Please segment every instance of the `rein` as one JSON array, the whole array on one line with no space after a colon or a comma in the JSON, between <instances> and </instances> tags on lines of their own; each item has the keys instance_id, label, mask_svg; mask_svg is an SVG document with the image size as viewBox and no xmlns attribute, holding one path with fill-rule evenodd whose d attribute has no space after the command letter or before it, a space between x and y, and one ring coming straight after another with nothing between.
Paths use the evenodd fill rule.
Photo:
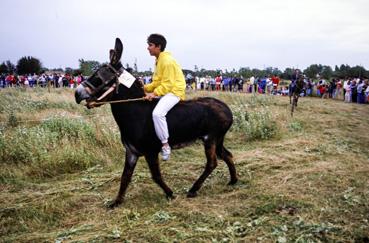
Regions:
<instances>
[{"instance_id":1,"label":"rein","mask_svg":"<svg viewBox=\"0 0 369 243\"><path fill-rule=\"evenodd\" d=\"M101 102L97 102L93 101L88 104L95 105L112 104L115 103L123 103L137 101L142 101L146 100L145 97L141 97L141 98L128 99L122 100L106 101Z\"/></svg>"}]
</instances>

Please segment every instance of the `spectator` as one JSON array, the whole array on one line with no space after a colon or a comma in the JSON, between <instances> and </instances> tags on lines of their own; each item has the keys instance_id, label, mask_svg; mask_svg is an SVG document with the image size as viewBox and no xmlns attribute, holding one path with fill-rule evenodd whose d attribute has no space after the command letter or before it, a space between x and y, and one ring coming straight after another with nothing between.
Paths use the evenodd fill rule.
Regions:
<instances>
[{"instance_id":1,"label":"spectator","mask_svg":"<svg viewBox=\"0 0 369 243\"><path fill-rule=\"evenodd\" d=\"M348 80L344 87L345 93L345 100L343 101L347 102L351 102L352 101L351 98L351 80Z\"/></svg>"},{"instance_id":2,"label":"spectator","mask_svg":"<svg viewBox=\"0 0 369 243\"><path fill-rule=\"evenodd\" d=\"M336 91L334 97L337 98L340 96L342 88L342 81L338 79L336 83Z\"/></svg>"},{"instance_id":3,"label":"spectator","mask_svg":"<svg viewBox=\"0 0 369 243\"><path fill-rule=\"evenodd\" d=\"M321 98L327 98L328 96L327 88L325 84L321 85L320 85L319 89L321 96Z\"/></svg>"},{"instance_id":4,"label":"spectator","mask_svg":"<svg viewBox=\"0 0 369 243\"><path fill-rule=\"evenodd\" d=\"M242 77L241 78L237 78L237 82L238 92L243 92L243 89L244 81Z\"/></svg>"},{"instance_id":5,"label":"spectator","mask_svg":"<svg viewBox=\"0 0 369 243\"><path fill-rule=\"evenodd\" d=\"M306 85L307 89L306 87L306 95L308 96L312 96L313 84L311 80L312 79L308 79Z\"/></svg>"},{"instance_id":6,"label":"spectator","mask_svg":"<svg viewBox=\"0 0 369 243\"><path fill-rule=\"evenodd\" d=\"M250 80L250 84L252 87L252 93L256 94L258 89L257 84L257 78L256 80L254 76L251 76Z\"/></svg>"},{"instance_id":7,"label":"spectator","mask_svg":"<svg viewBox=\"0 0 369 243\"><path fill-rule=\"evenodd\" d=\"M356 103L357 103L357 85L356 80L353 80L351 83L351 102Z\"/></svg>"},{"instance_id":8,"label":"spectator","mask_svg":"<svg viewBox=\"0 0 369 243\"><path fill-rule=\"evenodd\" d=\"M271 94L273 90L273 81L268 77L266 77L266 92L267 94Z\"/></svg>"},{"instance_id":9,"label":"spectator","mask_svg":"<svg viewBox=\"0 0 369 243\"><path fill-rule=\"evenodd\" d=\"M215 87L216 91L219 91L221 88L222 78L219 74L215 79Z\"/></svg>"},{"instance_id":10,"label":"spectator","mask_svg":"<svg viewBox=\"0 0 369 243\"><path fill-rule=\"evenodd\" d=\"M358 83L357 88L357 103L362 104L366 103L365 102L365 94L364 83L361 79Z\"/></svg>"},{"instance_id":11,"label":"spectator","mask_svg":"<svg viewBox=\"0 0 369 243\"><path fill-rule=\"evenodd\" d=\"M271 79L272 79L273 87L273 93L276 92L277 92L278 88L278 87L280 80L278 76L273 75Z\"/></svg>"},{"instance_id":12,"label":"spectator","mask_svg":"<svg viewBox=\"0 0 369 243\"><path fill-rule=\"evenodd\" d=\"M335 98L336 86L336 81L337 80L333 79L329 82L328 90L329 98Z\"/></svg>"},{"instance_id":13,"label":"spectator","mask_svg":"<svg viewBox=\"0 0 369 243\"><path fill-rule=\"evenodd\" d=\"M369 80L366 80L365 83L366 89L365 89L366 103L369 103Z\"/></svg>"}]
</instances>

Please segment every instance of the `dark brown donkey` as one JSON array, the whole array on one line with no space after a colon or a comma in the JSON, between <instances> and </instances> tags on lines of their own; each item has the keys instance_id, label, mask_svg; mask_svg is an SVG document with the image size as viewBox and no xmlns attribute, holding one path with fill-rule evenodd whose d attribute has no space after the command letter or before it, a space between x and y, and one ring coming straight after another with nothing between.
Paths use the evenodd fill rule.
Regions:
<instances>
[{"instance_id":1,"label":"dark brown donkey","mask_svg":"<svg viewBox=\"0 0 369 243\"><path fill-rule=\"evenodd\" d=\"M164 191L168 199L173 197L173 193L163 180L160 171L158 156L161 149L161 143L156 135L152 118L152 113L157 101L150 101L136 100L145 96L142 83L136 79L130 88L119 83L118 78L125 71L120 61L123 48L122 42L117 37L114 50L110 50L110 63L101 67L87 80L78 87L75 93L76 103L86 100L88 109L101 105L95 102L111 102L112 113L120 130L122 142L126 149L125 164L117 197L109 206L114 207L122 203L136 165L138 158L144 156L149 166L153 179ZM198 98L193 100L182 101L173 108L167 115L168 128L170 136L169 141L170 146L174 148L181 148L198 139L203 141L207 160L204 171L186 195L194 198L205 180L217 166L217 157L225 161L229 169L230 175L229 185L237 183L237 176L231 153L224 147L223 143L225 135L231 126L233 121L232 112L226 104L214 98ZM123 100L128 100L131 102L118 102Z\"/></svg>"},{"instance_id":2,"label":"dark brown donkey","mask_svg":"<svg viewBox=\"0 0 369 243\"><path fill-rule=\"evenodd\" d=\"M293 113L295 109L297 106L298 100L302 92L305 92L305 86L304 79L301 75L295 82L291 82L289 86L289 96L291 107L291 116L293 116ZM291 100L292 97L292 102Z\"/></svg>"}]
</instances>

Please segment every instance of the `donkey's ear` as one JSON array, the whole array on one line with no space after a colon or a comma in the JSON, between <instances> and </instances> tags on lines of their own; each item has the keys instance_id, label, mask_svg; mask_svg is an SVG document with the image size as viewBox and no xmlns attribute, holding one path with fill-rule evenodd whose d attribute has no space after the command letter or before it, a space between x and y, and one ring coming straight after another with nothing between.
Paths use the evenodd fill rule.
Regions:
<instances>
[{"instance_id":1,"label":"donkey's ear","mask_svg":"<svg viewBox=\"0 0 369 243\"><path fill-rule=\"evenodd\" d=\"M116 37L115 46L114 50L110 50L110 60L111 64L115 64L119 62L121 58L123 50L123 45L120 39Z\"/></svg>"},{"instance_id":2,"label":"donkey's ear","mask_svg":"<svg viewBox=\"0 0 369 243\"><path fill-rule=\"evenodd\" d=\"M123 49L123 45L120 39L118 38L117 37L115 43L115 47L114 49L116 53L117 57L118 62L119 61L122 55Z\"/></svg>"},{"instance_id":3,"label":"donkey's ear","mask_svg":"<svg viewBox=\"0 0 369 243\"><path fill-rule=\"evenodd\" d=\"M115 50L111 49L109 52L109 56L111 64L113 64L113 63L115 60L116 53Z\"/></svg>"}]
</instances>

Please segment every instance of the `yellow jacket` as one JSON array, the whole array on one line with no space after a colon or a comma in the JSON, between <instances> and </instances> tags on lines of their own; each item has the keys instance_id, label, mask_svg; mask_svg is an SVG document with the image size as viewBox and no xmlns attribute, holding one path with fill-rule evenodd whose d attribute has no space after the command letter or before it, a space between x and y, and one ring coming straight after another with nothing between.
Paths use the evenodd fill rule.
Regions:
<instances>
[{"instance_id":1,"label":"yellow jacket","mask_svg":"<svg viewBox=\"0 0 369 243\"><path fill-rule=\"evenodd\" d=\"M144 86L146 92L154 92L158 96L163 96L168 93L172 93L177 96L182 100L186 99L185 98L185 92L186 84L184 76L182 70L180 66L174 59L169 52L164 51L160 53L158 58L156 62L156 67L152 78L152 82Z\"/></svg>"}]
</instances>

